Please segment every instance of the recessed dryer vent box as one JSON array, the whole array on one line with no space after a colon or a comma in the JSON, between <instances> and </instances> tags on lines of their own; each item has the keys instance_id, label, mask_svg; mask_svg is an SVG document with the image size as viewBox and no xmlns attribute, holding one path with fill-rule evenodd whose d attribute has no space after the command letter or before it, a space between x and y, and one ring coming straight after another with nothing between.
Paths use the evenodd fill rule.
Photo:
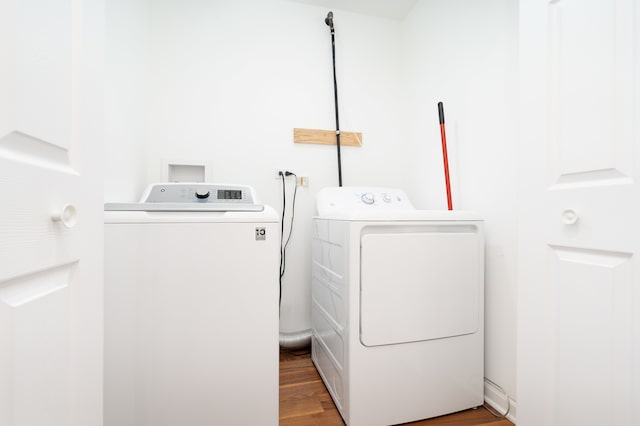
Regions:
<instances>
[{"instance_id":1,"label":"recessed dryer vent box","mask_svg":"<svg viewBox=\"0 0 640 426\"><path fill-rule=\"evenodd\" d=\"M165 182L212 182L212 167L210 162L196 161L189 161L163 160L162 173L162 180Z\"/></svg>"}]
</instances>

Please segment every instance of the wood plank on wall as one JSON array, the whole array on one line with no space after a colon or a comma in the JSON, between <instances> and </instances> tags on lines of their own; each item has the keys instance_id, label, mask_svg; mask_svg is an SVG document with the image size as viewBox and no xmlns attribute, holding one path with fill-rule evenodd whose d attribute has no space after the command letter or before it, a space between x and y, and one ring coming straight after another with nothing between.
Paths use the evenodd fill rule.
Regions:
<instances>
[{"instance_id":1,"label":"wood plank on wall","mask_svg":"<svg viewBox=\"0 0 640 426\"><path fill-rule=\"evenodd\" d=\"M316 144L335 145L336 143L336 130L327 130L311 129L293 128L294 143ZM349 132L341 131L340 136L340 142L341 146L347 146L362 147L362 132Z\"/></svg>"}]
</instances>

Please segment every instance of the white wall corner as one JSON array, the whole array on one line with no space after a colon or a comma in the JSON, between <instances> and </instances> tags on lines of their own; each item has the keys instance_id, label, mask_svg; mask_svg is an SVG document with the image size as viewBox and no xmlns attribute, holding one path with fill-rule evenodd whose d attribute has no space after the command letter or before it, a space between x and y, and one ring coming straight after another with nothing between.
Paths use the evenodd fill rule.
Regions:
<instances>
[{"instance_id":1,"label":"white wall corner","mask_svg":"<svg viewBox=\"0 0 640 426\"><path fill-rule=\"evenodd\" d=\"M499 414L503 415L506 413L506 418L513 423L516 424L517 405L516 401L506 395L503 390L490 383L485 382L484 387L484 401L490 406Z\"/></svg>"}]
</instances>

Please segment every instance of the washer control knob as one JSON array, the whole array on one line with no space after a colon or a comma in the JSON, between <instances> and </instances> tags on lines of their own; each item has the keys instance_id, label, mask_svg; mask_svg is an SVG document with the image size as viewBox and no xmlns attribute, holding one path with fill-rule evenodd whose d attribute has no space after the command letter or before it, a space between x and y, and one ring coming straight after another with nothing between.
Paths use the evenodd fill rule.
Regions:
<instances>
[{"instance_id":1,"label":"washer control knob","mask_svg":"<svg viewBox=\"0 0 640 426\"><path fill-rule=\"evenodd\" d=\"M196 197L199 199L205 199L209 197L210 195L210 193L208 189L204 188L202 189L197 189L195 193Z\"/></svg>"},{"instance_id":2,"label":"washer control knob","mask_svg":"<svg viewBox=\"0 0 640 426\"><path fill-rule=\"evenodd\" d=\"M363 203L371 205L375 202L374 194L368 192L363 194L362 193L361 199Z\"/></svg>"},{"instance_id":3,"label":"washer control knob","mask_svg":"<svg viewBox=\"0 0 640 426\"><path fill-rule=\"evenodd\" d=\"M391 196L389 194L385 193L383 195L383 201L386 203L390 203L391 201Z\"/></svg>"}]
</instances>

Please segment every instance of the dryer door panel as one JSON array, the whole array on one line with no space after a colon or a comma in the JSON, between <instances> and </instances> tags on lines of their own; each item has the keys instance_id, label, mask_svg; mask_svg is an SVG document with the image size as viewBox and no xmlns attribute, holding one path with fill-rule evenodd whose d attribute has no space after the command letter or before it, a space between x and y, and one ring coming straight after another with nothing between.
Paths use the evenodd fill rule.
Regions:
<instances>
[{"instance_id":1,"label":"dryer door panel","mask_svg":"<svg viewBox=\"0 0 640 426\"><path fill-rule=\"evenodd\" d=\"M483 254L482 239L477 233L461 232L417 232L413 233L367 233L361 237L361 278L360 341L366 346L386 345L443 338L473 333L478 330L483 276Z\"/></svg>"}]
</instances>

